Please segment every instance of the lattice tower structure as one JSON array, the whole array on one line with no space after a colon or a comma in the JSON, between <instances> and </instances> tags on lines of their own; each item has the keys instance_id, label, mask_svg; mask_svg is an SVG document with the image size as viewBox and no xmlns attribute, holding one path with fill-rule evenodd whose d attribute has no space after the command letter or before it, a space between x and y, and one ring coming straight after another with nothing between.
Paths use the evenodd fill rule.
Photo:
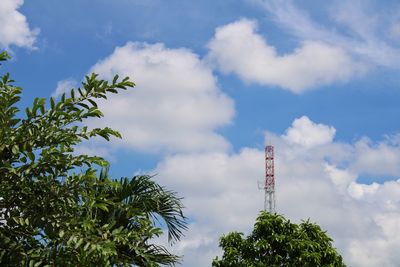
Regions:
<instances>
[{"instance_id":1,"label":"lattice tower structure","mask_svg":"<svg viewBox=\"0 0 400 267\"><path fill-rule=\"evenodd\" d=\"M275 179L274 158L274 147L271 145L267 145L265 148L265 184L264 188L265 192L264 209L265 210L271 213L275 213L276 211L275 185Z\"/></svg>"}]
</instances>

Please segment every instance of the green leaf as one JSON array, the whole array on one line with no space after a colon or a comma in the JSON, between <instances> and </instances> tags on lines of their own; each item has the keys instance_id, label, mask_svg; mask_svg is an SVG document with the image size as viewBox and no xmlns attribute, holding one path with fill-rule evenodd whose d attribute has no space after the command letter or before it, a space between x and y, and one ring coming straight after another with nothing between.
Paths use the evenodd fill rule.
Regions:
<instances>
[{"instance_id":1,"label":"green leaf","mask_svg":"<svg viewBox=\"0 0 400 267\"><path fill-rule=\"evenodd\" d=\"M116 83L119 77L118 75L115 75L112 82L114 85Z\"/></svg>"},{"instance_id":2,"label":"green leaf","mask_svg":"<svg viewBox=\"0 0 400 267\"><path fill-rule=\"evenodd\" d=\"M2 51L0 54L0 61L5 61L9 59L10 59L10 57L6 51Z\"/></svg>"},{"instance_id":3,"label":"green leaf","mask_svg":"<svg viewBox=\"0 0 400 267\"><path fill-rule=\"evenodd\" d=\"M55 101L53 97L50 97L50 105L51 109L54 109L55 105Z\"/></svg>"},{"instance_id":4,"label":"green leaf","mask_svg":"<svg viewBox=\"0 0 400 267\"><path fill-rule=\"evenodd\" d=\"M84 103L77 103L77 105L78 105L85 108L86 109L90 109L88 105Z\"/></svg>"},{"instance_id":5,"label":"green leaf","mask_svg":"<svg viewBox=\"0 0 400 267\"><path fill-rule=\"evenodd\" d=\"M77 249L78 249L83 242L83 238L80 238L76 243L74 248Z\"/></svg>"},{"instance_id":6,"label":"green leaf","mask_svg":"<svg viewBox=\"0 0 400 267\"><path fill-rule=\"evenodd\" d=\"M29 151L27 151L27 154L29 158L32 162L35 161L35 154L33 152Z\"/></svg>"},{"instance_id":7,"label":"green leaf","mask_svg":"<svg viewBox=\"0 0 400 267\"><path fill-rule=\"evenodd\" d=\"M26 108L25 111L27 117L30 118L32 113L31 109L30 108Z\"/></svg>"},{"instance_id":8,"label":"green leaf","mask_svg":"<svg viewBox=\"0 0 400 267\"><path fill-rule=\"evenodd\" d=\"M19 148L18 145L13 145L12 148L12 153L15 154L19 154L20 150L19 152Z\"/></svg>"},{"instance_id":9,"label":"green leaf","mask_svg":"<svg viewBox=\"0 0 400 267\"><path fill-rule=\"evenodd\" d=\"M99 203L95 205L97 206L96 207L107 212L110 210L108 209L106 204L104 203Z\"/></svg>"},{"instance_id":10,"label":"green leaf","mask_svg":"<svg viewBox=\"0 0 400 267\"><path fill-rule=\"evenodd\" d=\"M93 107L97 108L98 107L96 102L95 101L91 99L87 99L93 106Z\"/></svg>"}]
</instances>

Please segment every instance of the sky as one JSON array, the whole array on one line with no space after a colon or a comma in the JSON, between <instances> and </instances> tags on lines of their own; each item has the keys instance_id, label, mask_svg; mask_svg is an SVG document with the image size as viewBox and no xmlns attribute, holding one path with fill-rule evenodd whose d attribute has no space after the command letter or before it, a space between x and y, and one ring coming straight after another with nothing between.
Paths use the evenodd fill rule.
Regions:
<instances>
[{"instance_id":1,"label":"sky","mask_svg":"<svg viewBox=\"0 0 400 267\"><path fill-rule=\"evenodd\" d=\"M276 210L295 223L308 218L328 232L348 266L397 266L400 261L400 129L400 2L387 0L335 0L331 1L291 0L113 0L28 1L18 0L0 0L0 49L6 49L12 56L12 61L3 65L1 72L10 71L17 85L24 88L21 106L29 105L35 97L56 97L73 87L77 88L85 75L95 71L102 79L110 79L113 75L128 76L136 83L136 87L100 103L105 118L86 122L91 126L109 126L121 132L124 139L107 142L95 140L77 147L79 152L104 156L111 164L110 172L114 177L129 176L142 173L153 174L160 184L184 197L185 213L189 220L189 229L182 240L169 249L183 257L182 267L210 266L213 258L221 254L218 244L219 236L230 231L250 232L258 214L263 209L264 193L257 186L264 178L264 146L269 143L275 147Z\"/></svg>"}]
</instances>

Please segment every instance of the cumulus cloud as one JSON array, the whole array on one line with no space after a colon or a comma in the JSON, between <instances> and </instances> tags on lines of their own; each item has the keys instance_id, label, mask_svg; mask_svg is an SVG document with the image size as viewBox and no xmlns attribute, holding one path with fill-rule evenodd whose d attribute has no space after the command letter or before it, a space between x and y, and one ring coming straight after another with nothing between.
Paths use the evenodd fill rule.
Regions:
<instances>
[{"instance_id":1,"label":"cumulus cloud","mask_svg":"<svg viewBox=\"0 0 400 267\"><path fill-rule=\"evenodd\" d=\"M22 0L2 0L0 3L0 47L7 48L11 45L33 49L36 37L40 31L37 29L30 29L26 17L21 13L18 10L22 5L24 1Z\"/></svg>"},{"instance_id":2,"label":"cumulus cloud","mask_svg":"<svg viewBox=\"0 0 400 267\"><path fill-rule=\"evenodd\" d=\"M384 145L395 151L400 151L397 141L390 142L386 139L376 143L359 140L353 143L342 143L334 140L335 127L314 122L305 116L294 120L293 124L282 135L266 132L266 141L275 145L276 187L277 211L297 222L309 218L322 226L334 239L348 266L358 267L371 266L396 266L399 261L397 252L400 248L400 239L396 236L400 223L400 180L380 181L378 175L374 184L363 184L360 163L365 151L358 148L361 141L373 151ZM218 238L223 234L233 230L248 232L251 228L258 213L263 208L263 191L258 189L257 181L263 181L264 149L252 148L244 148L237 153L216 152L192 153L180 153L166 157L158 165L155 171L160 183L176 190L185 197L186 213L191 219L191 228L181 244L175 248L177 253L185 255L183 266L195 267L209 265L213 257L221 253L218 247ZM381 175L393 174L400 178L400 170L395 174L391 168L398 163L383 155L386 170L379 170ZM297 144L293 140L308 140L312 135L318 140L305 146L303 141ZM372 175L376 174L375 170L368 170L366 161L363 172ZM298 131L292 141L288 136L289 131ZM386 150L379 150L380 153L391 153Z\"/></svg>"},{"instance_id":3,"label":"cumulus cloud","mask_svg":"<svg viewBox=\"0 0 400 267\"><path fill-rule=\"evenodd\" d=\"M224 73L235 73L244 81L257 83L263 85L273 85L282 87L296 93L300 93L308 89L323 85L328 85L338 81L346 81L360 70L359 65L354 62L343 49L318 41L304 41L299 47L289 54L279 55L274 47L268 44L264 38L257 32L257 25L255 21L244 19L229 24L218 28L217 27L215 35L209 43L208 47L210 51L208 56L210 61L215 63Z\"/></svg>"},{"instance_id":4,"label":"cumulus cloud","mask_svg":"<svg viewBox=\"0 0 400 267\"><path fill-rule=\"evenodd\" d=\"M357 150L357 154L359 155L352 166L355 171L362 174L367 173L378 176L386 176L384 175L393 176L400 174L400 150L398 149L398 145L391 144L387 140L378 144L373 144L368 138L364 138L355 143L355 149Z\"/></svg>"},{"instance_id":5,"label":"cumulus cloud","mask_svg":"<svg viewBox=\"0 0 400 267\"><path fill-rule=\"evenodd\" d=\"M112 97L100 105L106 117L101 120L102 125L106 125L120 131L124 138L120 143L121 145L144 151L158 151L163 150L171 152L182 151L224 151L229 149L229 143L214 131L219 127L229 124L234 114L234 102L218 88L217 81L211 70L192 51L185 49L168 49L162 44L142 44L129 42L124 46L116 48L113 53L93 66L91 71L99 73L102 78L110 79L116 73L122 76L130 76L137 86L133 89Z\"/></svg>"},{"instance_id":6,"label":"cumulus cloud","mask_svg":"<svg viewBox=\"0 0 400 267\"><path fill-rule=\"evenodd\" d=\"M313 123L308 117L304 116L294 120L292 126L293 127L288 128L286 133L283 137L290 143L299 145L307 147L311 147L313 146L326 144L332 142L336 131L333 127L327 126L326 125Z\"/></svg>"},{"instance_id":7,"label":"cumulus cloud","mask_svg":"<svg viewBox=\"0 0 400 267\"><path fill-rule=\"evenodd\" d=\"M327 164L325 166L325 171L335 185L336 186L341 190L348 188L349 184L357 179L357 175L347 170L340 169L333 165ZM357 186L359 184L353 183Z\"/></svg>"},{"instance_id":8,"label":"cumulus cloud","mask_svg":"<svg viewBox=\"0 0 400 267\"><path fill-rule=\"evenodd\" d=\"M379 188L379 184L375 183L369 185L367 184L360 184L353 182L349 185L348 190L349 194L353 197L358 199L362 198L366 195L374 195Z\"/></svg>"},{"instance_id":9,"label":"cumulus cloud","mask_svg":"<svg viewBox=\"0 0 400 267\"><path fill-rule=\"evenodd\" d=\"M183 266L197 267L210 265L213 258L221 253L218 248L218 238L224 233L234 230L247 231L254 222L257 215L257 211L263 208L263 193L258 189L257 181L262 180L263 172L263 152L255 149L245 148L238 153L230 155L225 153L210 153L180 154L167 157L159 163L155 171L158 175L159 183L166 185L170 188L174 188L180 195L184 196L185 212L192 222L189 226L188 234L183 238L182 243L175 248L175 252L184 256Z\"/></svg>"}]
</instances>

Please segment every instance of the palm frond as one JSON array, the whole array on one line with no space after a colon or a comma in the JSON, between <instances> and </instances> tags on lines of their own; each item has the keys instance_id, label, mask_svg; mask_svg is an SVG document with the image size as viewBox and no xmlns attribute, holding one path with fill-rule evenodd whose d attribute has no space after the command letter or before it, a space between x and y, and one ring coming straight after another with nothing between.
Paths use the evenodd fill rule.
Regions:
<instances>
[{"instance_id":1,"label":"palm frond","mask_svg":"<svg viewBox=\"0 0 400 267\"><path fill-rule=\"evenodd\" d=\"M153 181L149 175L141 175L131 178L133 179L124 178L120 180L121 186L118 190L114 191L116 197L135 210L138 210L145 213L154 219L166 225L168 229L168 235L169 241L178 241L183 234L183 231L187 229L186 222L186 217L184 216L182 211L184 207L182 203L182 198L178 197L175 192L167 190Z\"/></svg>"}]
</instances>

